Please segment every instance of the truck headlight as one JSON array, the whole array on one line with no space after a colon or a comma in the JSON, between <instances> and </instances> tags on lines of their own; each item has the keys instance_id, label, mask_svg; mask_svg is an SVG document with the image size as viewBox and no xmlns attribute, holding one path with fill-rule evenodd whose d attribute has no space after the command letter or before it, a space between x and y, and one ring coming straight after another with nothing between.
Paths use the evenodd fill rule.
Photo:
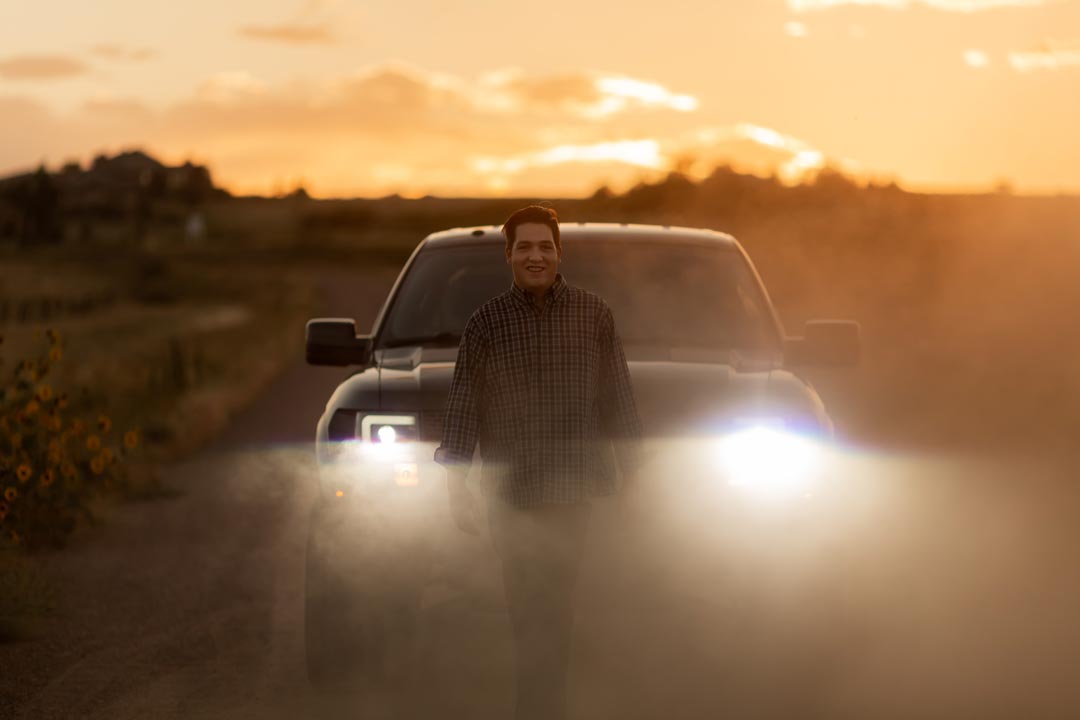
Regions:
<instances>
[{"instance_id":1,"label":"truck headlight","mask_svg":"<svg viewBox=\"0 0 1080 720\"><path fill-rule=\"evenodd\" d=\"M717 452L718 459L728 478L730 484L760 495L788 497L809 495L821 470L823 452L821 447L814 439L786 430L782 424L765 422L741 427L718 441Z\"/></svg>"},{"instance_id":2,"label":"truck headlight","mask_svg":"<svg viewBox=\"0 0 1080 720\"><path fill-rule=\"evenodd\" d=\"M356 425L356 438L365 442L390 444L406 440L417 440L417 416L408 414L358 414Z\"/></svg>"}]
</instances>

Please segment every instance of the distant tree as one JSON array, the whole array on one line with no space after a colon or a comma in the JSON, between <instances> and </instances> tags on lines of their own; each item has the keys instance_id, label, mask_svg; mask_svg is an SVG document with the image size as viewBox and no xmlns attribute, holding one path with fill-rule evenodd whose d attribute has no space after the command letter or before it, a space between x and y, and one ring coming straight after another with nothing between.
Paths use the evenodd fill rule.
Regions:
<instances>
[{"instance_id":1,"label":"distant tree","mask_svg":"<svg viewBox=\"0 0 1080 720\"><path fill-rule=\"evenodd\" d=\"M135 198L133 212L134 238L136 245L141 245L145 242L147 231L153 212L154 203L160 199L165 193L166 187L166 174L164 168L155 166L148 166L141 171L135 193Z\"/></svg>"},{"instance_id":2,"label":"distant tree","mask_svg":"<svg viewBox=\"0 0 1080 720\"><path fill-rule=\"evenodd\" d=\"M22 213L20 245L24 247L60 241L59 204L59 194L51 177L42 164L36 172L26 179L16 192L14 198Z\"/></svg>"},{"instance_id":3,"label":"distant tree","mask_svg":"<svg viewBox=\"0 0 1080 720\"><path fill-rule=\"evenodd\" d=\"M607 184L600 186L591 196L591 200L610 200L616 195Z\"/></svg>"},{"instance_id":4,"label":"distant tree","mask_svg":"<svg viewBox=\"0 0 1080 720\"><path fill-rule=\"evenodd\" d=\"M182 180L180 184L180 193L183 200L191 207L201 205L213 195L214 188L209 171L206 167L194 164L187 160L180 169L182 176Z\"/></svg>"}]
</instances>

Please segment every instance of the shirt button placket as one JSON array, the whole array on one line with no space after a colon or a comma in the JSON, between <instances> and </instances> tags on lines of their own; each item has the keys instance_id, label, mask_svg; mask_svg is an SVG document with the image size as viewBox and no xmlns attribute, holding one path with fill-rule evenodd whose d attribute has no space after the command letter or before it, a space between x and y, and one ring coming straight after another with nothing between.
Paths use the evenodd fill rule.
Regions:
<instances>
[{"instance_id":1,"label":"shirt button placket","mask_svg":"<svg viewBox=\"0 0 1080 720\"><path fill-rule=\"evenodd\" d=\"M543 466L545 454L544 414L541 404L544 397L544 375L546 346L544 332L545 307L539 308L535 314L534 326L535 330L534 336L536 340L534 357L535 369L535 387L533 399L534 409L534 423L533 430L536 441L535 449L537 453L536 461L541 477L544 473Z\"/></svg>"}]
</instances>

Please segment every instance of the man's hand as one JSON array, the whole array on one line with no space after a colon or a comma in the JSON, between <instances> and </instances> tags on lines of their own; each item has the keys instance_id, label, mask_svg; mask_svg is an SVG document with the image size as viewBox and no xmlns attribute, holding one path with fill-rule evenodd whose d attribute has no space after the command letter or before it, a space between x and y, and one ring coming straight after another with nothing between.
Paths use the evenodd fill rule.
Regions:
<instances>
[{"instance_id":1,"label":"man's hand","mask_svg":"<svg viewBox=\"0 0 1080 720\"><path fill-rule=\"evenodd\" d=\"M466 483L467 471L449 470L447 476L449 505L454 522L462 532L472 535L479 535L479 529L477 524L475 502L472 494L468 489Z\"/></svg>"}]
</instances>

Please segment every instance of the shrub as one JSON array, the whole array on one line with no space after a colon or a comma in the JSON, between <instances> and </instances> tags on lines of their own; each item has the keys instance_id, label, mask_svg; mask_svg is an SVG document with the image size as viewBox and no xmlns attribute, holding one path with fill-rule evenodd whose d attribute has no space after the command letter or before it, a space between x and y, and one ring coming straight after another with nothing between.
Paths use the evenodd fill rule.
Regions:
<instances>
[{"instance_id":1,"label":"shrub","mask_svg":"<svg viewBox=\"0 0 1080 720\"><path fill-rule=\"evenodd\" d=\"M85 418L70 410L67 393L55 391L48 382L50 371L63 359L63 344L57 331L47 330L44 347L37 358L20 360L12 369L0 389L0 542L32 548L61 546L81 521L92 521L91 502L102 494L124 490L128 480L127 459L139 444L139 435L135 429L120 433L107 415L95 413Z\"/></svg>"}]
</instances>

